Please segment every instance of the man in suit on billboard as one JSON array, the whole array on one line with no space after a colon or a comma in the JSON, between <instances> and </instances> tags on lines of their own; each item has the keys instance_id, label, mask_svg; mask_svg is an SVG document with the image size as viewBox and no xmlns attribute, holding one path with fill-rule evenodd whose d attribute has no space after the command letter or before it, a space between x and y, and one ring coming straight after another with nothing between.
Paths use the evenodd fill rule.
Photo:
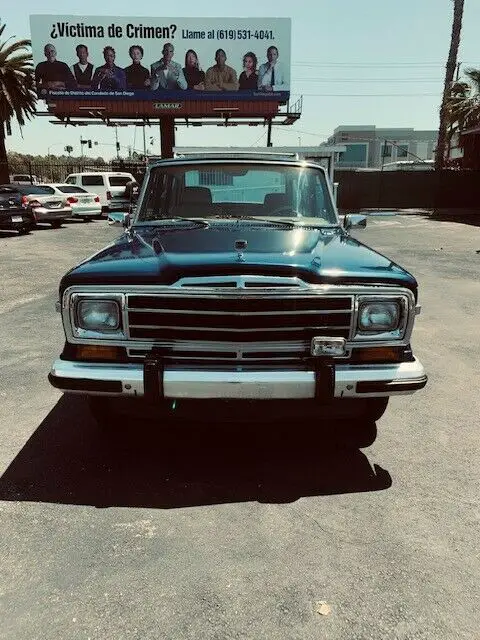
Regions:
<instances>
[{"instance_id":1,"label":"man in suit on billboard","mask_svg":"<svg viewBox=\"0 0 480 640\"><path fill-rule=\"evenodd\" d=\"M163 56L160 60L151 65L151 90L183 90L187 89L187 82L184 75L182 67L179 63L173 61L174 49L172 43L166 43L163 48L162 52Z\"/></svg>"}]
</instances>

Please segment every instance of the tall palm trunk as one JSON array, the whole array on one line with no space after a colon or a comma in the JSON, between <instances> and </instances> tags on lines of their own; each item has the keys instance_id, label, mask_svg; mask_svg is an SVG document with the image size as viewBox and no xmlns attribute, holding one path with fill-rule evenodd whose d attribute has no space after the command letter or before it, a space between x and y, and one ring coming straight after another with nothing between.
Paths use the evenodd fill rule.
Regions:
<instances>
[{"instance_id":1,"label":"tall palm trunk","mask_svg":"<svg viewBox=\"0 0 480 640\"><path fill-rule=\"evenodd\" d=\"M7 155L5 141L5 129L4 124L0 121L0 184L10 183L9 172Z\"/></svg>"},{"instance_id":2,"label":"tall palm trunk","mask_svg":"<svg viewBox=\"0 0 480 640\"><path fill-rule=\"evenodd\" d=\"M435 169L440 169L444 168L447 136L448 119L447 112L447 100L449 96L454 77L460 40L464 4L464 0L454 0L453 21L450 48L446 68L445 82L441 107L440 112L440 120L438 138L435 159Z\"/></svg>"}]
</instances>

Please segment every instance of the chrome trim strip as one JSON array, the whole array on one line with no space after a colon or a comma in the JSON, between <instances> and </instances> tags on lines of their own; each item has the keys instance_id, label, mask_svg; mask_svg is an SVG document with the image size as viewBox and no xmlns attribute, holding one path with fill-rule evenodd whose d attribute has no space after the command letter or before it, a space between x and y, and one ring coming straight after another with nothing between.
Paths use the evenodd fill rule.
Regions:
<instances>
[{"instance_id":1,"label":"chrome trim strip","mask_svg":"<svg viewBox=\"0 0 480 640\"><path fill-rule=\"evenodd\" d=\"M277 316L286 315L284 316L299 315L320 315L351 314L351 309L335 310L329 311L322 310L318 311L314 310L294 311L254 311L250 312L199 310L176 309L154 308L145 309L139 308L128 307L128 312L139 313L154 313L186 315L209 315L214 316L218 315L225 316L248 316L253 315L256 317L269 316L273 315Z\"/></svg>"},{"instance_id":2,"label":"chrome trim strip","mask_svg":"<svg viewBox=\"0 0 480 640\"><path fill-rule=\"evenodd\" d=\"M130 327L136 329L156 329L161 330L174 329L179 332L184 331L200 331L198 332L220 331L234 333L250 333L262 331L269 332L283 332L307 330L349 330L351 325L341 326L323 326L319 325L315 326L286 326L273 328L269 327L241 328L243 329L232 328L212 325L207 327L187 326L176 327L175 325L139 325L131 324Z\"/></svg>"},{"instance_id":3,"label":"chrome trim strip","mask_svg":"<svg viewBox=\"0 0 480 640\"><path fill-rule=\"evenodd\" d=\"M243 370L237 366L216 371L204 370L188 370L167 366L164 374L163 385L166 398L217 399L263 399L267 400L315 398L315 372L305 371L283 369ZM411 362L388 365L337 365L335 375L335 398L372 397L413 394L414 390L403 390L381 393L365 394L356 392L356 382L404 382L421 383L425 378L425 369L418 359ZM55 360L50 373L55 377L61 378L117 382L122 382L122 392L105 395L144 396L143 368L142 364L108 364L84 363L61 360ZM86 394L73 389L65 392Z\"/></svg>"}]
</instances>

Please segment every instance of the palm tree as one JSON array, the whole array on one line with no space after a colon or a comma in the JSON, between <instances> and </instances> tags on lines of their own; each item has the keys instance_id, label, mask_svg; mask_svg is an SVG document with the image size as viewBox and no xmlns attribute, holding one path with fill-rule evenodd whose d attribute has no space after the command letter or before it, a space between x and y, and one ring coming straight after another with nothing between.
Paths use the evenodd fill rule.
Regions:
<instances>
[{"instance_id":1,"label":"palm tree","mask_svg":"<svg viewBox=\"0 0 480 640\"><path fill-rule=\"evenodd\" d=\"M435 156L435 169L440 169L444 167L447 136L448 119L447 110L447 103L450 96L454 77L460 40L463 16L464 0L453 0L454 4L452 30L449 54L446 66L446 72L442 103L440 110L440 120L437 146Z\"/></svg>"},{"instance_id":2,"label":"palm tree","mask_svg":"<svg viewBox=\"0 0 480 640\"><path fill-rule=\"evenodd\" d=\"M8 45L10 38L0 43L0 184L9 182L9 172L5 141L7 135L11 135L11 120L15 118L21 127L35 114L36 96L33 84L33 65L32 56L29 50L31 44L30 40L21 40ZM5 29L5 23L0 28L0 39Z\"/></svg>"},{"instance_id":3,"label":"palm tree","mask_svg":"<svg viewBox=\"0 0 480 640\"><path fill-rule=\"evenodd\" d=\"M480 70L474 69L468 69L465 74L469 82L464 81L454 83L446 102L446 112L448 132L448 144L456 133L458 136L458 142L464 151L464 160L469 168L478 168L479 164L478 160L471 156L478 153L478 144L476 140L470 136L466 137L459 134L469 129L478 128L480 125Z\"/></svg>"}]
</instances>

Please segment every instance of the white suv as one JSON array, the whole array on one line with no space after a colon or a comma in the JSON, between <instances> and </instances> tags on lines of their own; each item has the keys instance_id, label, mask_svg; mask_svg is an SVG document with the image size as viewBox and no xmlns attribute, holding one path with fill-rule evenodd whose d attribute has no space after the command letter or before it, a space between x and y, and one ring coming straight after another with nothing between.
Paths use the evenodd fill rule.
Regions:
<instances>
[{"instance_id":1,"label":"white suv","mask_svg":"<svg viewBox=\"0 0 480 640\"><path fill-rule=\"evenodd\" d=\"M121 211L127 211L130 203L129 199L125 195L125 188L128 182L134 180L133 174L125 172L87 172L83 173L70 174L66 179L64 183L83 187L90 192L99 195L102 212Z\"/></svg>"}]
</instances>

